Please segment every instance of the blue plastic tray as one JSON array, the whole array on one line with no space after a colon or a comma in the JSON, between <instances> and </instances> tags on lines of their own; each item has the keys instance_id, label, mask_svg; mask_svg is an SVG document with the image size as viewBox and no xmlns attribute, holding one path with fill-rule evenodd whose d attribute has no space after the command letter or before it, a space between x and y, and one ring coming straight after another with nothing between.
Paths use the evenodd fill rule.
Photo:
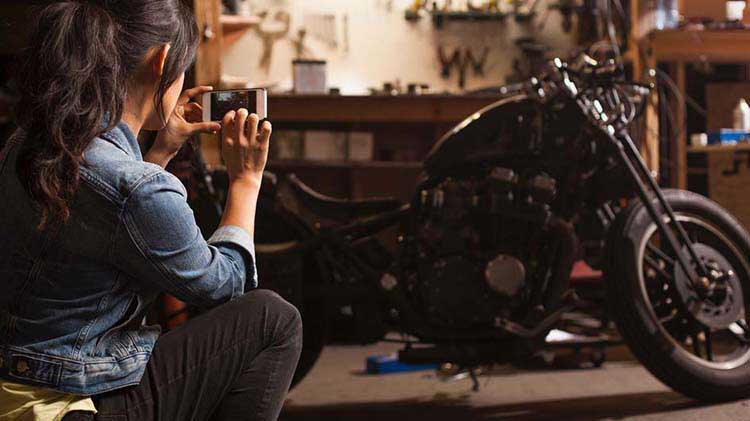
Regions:
<instances>
[{"instance_id":1,"label":"blue plastic tray","mask_svg":"<svg viewBox=\"0 0 750 421\"><path fill-rule=\"evenodd\" d=\"M436 364L406 364L398 361L398 356L395 352L394 354L381 355L371 356L366 359L366 372L369 374L382 374L428 370L438 369Z\"/></svg>"},{"instance_id":2,"label":"blue plastic tray","mask_svg":"<svg viewBox=\"0 0 750 421\"><path fill-rule=\"evenodd\" d=\"M741 131L741 130L724 129L717 132L713 132L708 134L708 144L733 144L750 140L750 132Z\"/></svg>"}]
</instances>

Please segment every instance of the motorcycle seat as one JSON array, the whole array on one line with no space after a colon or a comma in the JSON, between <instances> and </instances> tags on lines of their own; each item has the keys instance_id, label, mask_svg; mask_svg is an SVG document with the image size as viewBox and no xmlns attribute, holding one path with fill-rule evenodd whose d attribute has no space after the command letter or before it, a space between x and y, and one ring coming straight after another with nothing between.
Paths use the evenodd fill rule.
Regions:
<instances>
[{"instance_id":1,"label":"motorcycle seat","mask_svg":"<svg viewBox=\"0 0 750 421\"><path fill-rule=\"evenodd\" d=\"M345 199L332 197L318 192L303 182L294 174L288 174L287 179L295 195L302 203L307 208L314 214L319 217L336 220L345 220L372 215L383 212L392 211L400 208L402 204L398 199L391 197L387 197L360 199Z\"/></svg>"}]
</instances>

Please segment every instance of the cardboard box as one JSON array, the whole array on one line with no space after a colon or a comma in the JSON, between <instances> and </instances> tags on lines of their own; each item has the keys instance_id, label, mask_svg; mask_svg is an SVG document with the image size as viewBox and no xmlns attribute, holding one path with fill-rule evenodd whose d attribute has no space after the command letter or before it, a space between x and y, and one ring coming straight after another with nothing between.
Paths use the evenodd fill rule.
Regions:
<instances>
[{"instance_id":1,"label":"cardboard box","mask_svg":"<svg viewBox=\"0 0 750 421\"><path fill-rule=\"evenodd\" d=\"M286 160L294 160L303 158L304 147L303 132L295 130L280 130L273 133L273 137L270 143L270 155L273 159Z\"/></svg>"},{"instance_id":2,"label":"cardboard box","mask_svg":"<svg viewBox=\"0 0 750 421\"><path fill-rule=\"evenodd\" d=\"M304 138L304 159L317 160L336 161L345 160L347 156L347 147L348 145L346 132L321 131L306 131Z\"/></svg>"},{"instance_id":3,"label":"cardboard box","mask_svg":"<svg viewBox=\"0 0 750 421\"><path fill-rule=\"evenodd\" d=\"M349 135L349 144L348 159L354 161L370 161L373 159L374 143L374 135L370 132L351 132Z\"/></svg>"},{"instance_id":4,"label":"cardboard box","mask_svg":"<svg viewBox=\"0 0 750 421\"><path fill-rule=\"evenodd\" d=\"M710 83L706 85L706 90L707 132L717 132L723 129L733 128L733 111L741 97L750 101L750 83L735 82Z\"/></svg>"},{"instance_id":5,"label":"cardboard box","mask_svg":"<svg viewBox=\"0 0 750 421\"><path fill-rule=\"evenodd\" d=\"M750 226L750 152L745 148L736 148L716 147L707 151L708 177L708 194L710 198L720 204L738 219L746 229Z\"/></svg>"}]
</instances>

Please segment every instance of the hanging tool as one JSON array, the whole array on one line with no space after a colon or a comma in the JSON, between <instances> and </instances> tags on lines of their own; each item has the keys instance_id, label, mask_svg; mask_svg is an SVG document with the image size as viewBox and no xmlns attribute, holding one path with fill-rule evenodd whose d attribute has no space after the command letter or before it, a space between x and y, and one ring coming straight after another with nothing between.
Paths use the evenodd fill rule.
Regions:
<instances>
[{"instance_id":1,"label":"hanging tool","mask_svg":"<svg viewBox=\"0 0 750 421\"><path fill-rule=\"evenodd\" d=\"M441 66L441 76L445 79L451 78L451 70L455 67L458 72L458 84L461 89L465 89L467 78L467 73L470 66L476 76L485 76L485 68L489 55L490 50L487 46L483 49L481 55L477 56L470 48L463 49L457 47L450 56L446 51L444 46L440 45L438 48L438 56Z\"/></svg>"},{"instance_id":2,"label":"hanging tool","mask_svg":"<svg viewBox=\"0 0 750 421\"><path fill-rule=\"evenodd\" d=\"M260 24L254 27L255 32L261 39L263 45L263 49L259 63L260 68L267 72L270 68L272 57L274 44L278 41L287 37L291 26L291 17L288 12L279 10L274 14L273 19L276 27L280 27L280 29L270 30L264 29L269 18L270 12L264 11L259 14L262 20Z\"/></svg>"},{"instance_id":3,"label":"hanging tool","mask_svg":"<svg viewBox=\"0 0 750 421\"><path fill-rule=\"evenodd\" d=\"M482 51L481 55L477 58L474 53L472 49L467 49L467 59L473 70L476 76L485 76L485 68L490 51L489 47L485 47Z\"/></svg>"},{"instance_id":4,"label":"hanging tool","mask_svg":"<svg viewBox=\"0 0 750 421\"><path fill-rule=\"evenodd\" d=\"M446 79L450 78L451 74L451 68L455 65L460 61L460 49L456 49L450 56L450 57L446 54L445 49L441 44L438 48L438 58L440 62L441 66L441 74L442 78Z\"/></svg>"},{"instance_id":5,"label":"hanging tool","mask_svg":"<svg viewBox=\"0 0 750 421\"><path fill-rule=\"evenodd\" d=\"M306 46L305 43L307 32L306 28L300 28L297 33L297 37L292 39L291 40L295 50L295 59L300 60L304 59L309 51Z\"/></svg>"}]
</instances>

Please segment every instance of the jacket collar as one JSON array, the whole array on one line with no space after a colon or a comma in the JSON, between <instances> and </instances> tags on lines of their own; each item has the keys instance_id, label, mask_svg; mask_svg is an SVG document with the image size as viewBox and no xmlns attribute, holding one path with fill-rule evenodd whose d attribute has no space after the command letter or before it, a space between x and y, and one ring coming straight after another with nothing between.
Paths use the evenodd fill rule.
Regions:
<instances>
[{"instance_id":1,"label":"jacket collar","mask_svg":"<svg viewBox=\"0 0 750 421\"><path fill-rule=\"evenodd\" d=\"M135 135L126 123L121 120L113 129L101 135L102 138L112 143L131 157L138 161L143 161L142 155L138 141Z\"/></svg>"}]
</instances>

